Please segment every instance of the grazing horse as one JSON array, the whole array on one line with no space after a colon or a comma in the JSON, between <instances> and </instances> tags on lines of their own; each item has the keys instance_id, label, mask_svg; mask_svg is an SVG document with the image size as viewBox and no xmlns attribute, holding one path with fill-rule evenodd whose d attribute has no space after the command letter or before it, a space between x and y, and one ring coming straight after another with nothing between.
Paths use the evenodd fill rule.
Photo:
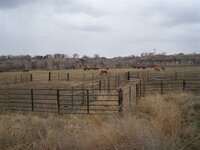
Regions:
<instances>
[{"instance_id":1,"label":"grazing horse","mask_svg":"<svg viewBox=\"0 0 200 150\"><path fill-rule=\"evenodd\" d=\"M162 70L165 71L165 67L161 67Z\"/></svg>"},{"instance_id":2,"label":"grazing horse","mask_svg":"<svg viewBox=\"0 0 200 150\"><path fill-rule=\"evenodd\" d=\"M160 68L158 67L154 67L154 68L156 72L160 71Z\"/></svg>"},{"instance_id":3,"label":"grazing horse","mask_svg":"<svg viewBox=\"0 0 200 150\"><path fill-rule=\"evenodd\" d=\"M106 70L102 70L100 73L100 76L107 75L108 72Z\"/></svg>"},{"instance_id":4,"label":"grazing horse","mask_svg":"<svg viewBox=\"0 0 200 150\"><path fill-rule=\"evenodd\" d=\"M91 68L86 68L88 67L84 68L84 71L91 70Z\"/></svg>"},{"instance_id":5,"label":"grazing horse","mask_svg":"<svg viewBox=\"0 0 200 150\"><path fill-rule=\"evenodd\" d=\"M146 69L146 67L144 66L140 67L143 69Z\"/></svg>"},{"instance_id":6,"label":"grazing horse","mask_svg":"<svg viewBox=\"0 0 200 150\"><path fill-rule=\"evenodd\" d=\"M139 65L137 68L138 69L140 69Z\"/></svg>"}]
</instances>

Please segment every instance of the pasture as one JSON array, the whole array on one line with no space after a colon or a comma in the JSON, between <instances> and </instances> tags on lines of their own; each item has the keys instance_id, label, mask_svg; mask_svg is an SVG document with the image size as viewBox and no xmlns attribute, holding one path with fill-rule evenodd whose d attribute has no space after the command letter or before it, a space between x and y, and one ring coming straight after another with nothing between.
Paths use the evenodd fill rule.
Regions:
<instances>
[{"instance_id":1,"label":"pasture","mask_svg":"<svg viewBox=\"0 0 200 150\"><path fill-rule=\"evenodd\" d=\"M100 115L119 114L124 113L130 109L132 105L137 104L141 96L157 94L157 93L164 94L171 92L190 92L198 94L200 91L200 67L168 67L159 71L154 68L143 68L139 69L135 68L109 69L100 69L88 70L84 69L62 70L31 70L24 72L6 72L0 73L1 84L0 85L0 104L1 110L40 112L64 114L102 114Z\"/></svg>"}]
</instances>

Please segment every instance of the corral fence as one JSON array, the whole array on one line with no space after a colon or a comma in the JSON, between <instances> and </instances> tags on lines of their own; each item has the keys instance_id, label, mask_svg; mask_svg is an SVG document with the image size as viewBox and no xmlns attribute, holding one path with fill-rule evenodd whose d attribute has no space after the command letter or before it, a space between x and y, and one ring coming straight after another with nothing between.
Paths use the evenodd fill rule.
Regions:
<instances>
[{"instance_id":1,"label":"corral fence","mask_svg":"<svg viewBox=\"0 0 200 150\"><path fill-rule=\"evenodd\" d=\"M141 95L142 96L159 93L160 94L164 94L172 92L185 92L197 94L200 94L200 80L173 80L175 81L167 80L154 80L146 82L147 81L142 81L140 80L136 85L136 96L138 99Z\"/></svg>"},{"instance_id":2,"label":"corral fence","mask_svg":"<svg viewBox=\"0 0 200 150\"><path fill-rule=\"evenodd\" d=\"M116 73L118 74L111 73L106 75L100 76L99 73L95 72L97 73L91 72L93 73L78 73L60 72L47 72L43 73L23 73L11 74L7 75L5 74L0 76L0 85L4 85L17 84L26 82L39 81L47 81L51 82L58 81L68 81L77 82L81 81L82 82L101 81L102 86L110 87L112 88L116 88L125 84L127 80L127 73Z\"/></svg>"},{"instance_id":3,"label":"corral fence","mask_svg":"<svg viewBox=\"0 0 200 150\"><path fill-rule=\"evenodd\" d=\"M0 76L0 85L6 85L13 84L17 84L25 82L29 82L32 81L32 74L28 73L23 73L19 74L12 74L8 75L4 74Z\"/></svg>"},{"instance_id":4,"label":"corral fence","mask_svg":"<svg viewBox=\"0 0 200 150\"><path fill-rule=\"evenodd\" d=\"M125 80L127 80L127 73L109 73L105 75L100 76L99 72L84 73L78 73L60 72L49 72L45 74L35 74L33 73L32 77L34 82L35 81L92 81L107 78L112 78L112 80L115 80L119 82Z\"/></svg>"},{"instance_id":5,"label":"corral fence","mask_svg":"<svg viewBox=\"0 0 200 150\"><path fill-rule=\"evenodd\" d=\"M67 114L87 114L106 115L121 114L123 107L123 89L116 90L118 89L111 89L105 91L97 89L78 89L72 88L70 89L0 89L0 110L19 111L42 112L50 113Z\"/></svg>"},{"instance_id":6,"label":"corral fence","mask_svg":"<svg viewBox=\"0 0 200 150\"><path fill-rule=\"evenodd\" d=\"M141 72L128 72L127 74L127 78L128 80L139 79L144 81L161 80L200 80L200 72L198 71L193 71L177 72L154 72L145 71Z\"/></svg>"}]
</instances>

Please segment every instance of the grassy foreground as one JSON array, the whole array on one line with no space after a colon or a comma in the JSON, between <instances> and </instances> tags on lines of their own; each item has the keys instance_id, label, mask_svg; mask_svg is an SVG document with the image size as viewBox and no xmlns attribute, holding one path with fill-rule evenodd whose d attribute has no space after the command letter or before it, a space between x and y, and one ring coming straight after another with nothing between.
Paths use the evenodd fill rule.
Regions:
<instances>
[{"instance_id":1,"label":"grassy foreground","mask_svg":"<svg viewBox=\"0 0 200 150\"><path fill-rule=\"evenodd\" d=\"M113 150L111 149L122 150L120 149L131 150L137 149L162 150L191 149L195 150L200 149L200 97L188 94L181 94L157 95L141 99L138 105L133 107L131 113L125 114L123 118L107 116L102 117L100 116L63 116L49 115L39 116L28 114L27 115L2 112L0 116L0 149L19 150L25 149L29 150L56 150L54 149L63 150L69 149L82 150L106 149Z\"/></svg>"}]
</instances>

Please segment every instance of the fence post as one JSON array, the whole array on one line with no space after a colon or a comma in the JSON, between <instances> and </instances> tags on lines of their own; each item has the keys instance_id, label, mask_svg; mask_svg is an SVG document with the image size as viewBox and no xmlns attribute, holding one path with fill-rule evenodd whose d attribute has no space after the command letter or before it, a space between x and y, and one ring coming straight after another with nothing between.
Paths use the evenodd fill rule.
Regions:
<instances>
[{"instance_id":1,"label":"fence post","mask_svg":"<svg viewBox=\"0 0 200 150\"><path fill-rule=\"evenodd\" d=\"M69 73L67 73L67 81L71 80L70 79L69 77Z\"/></svg>"},{"instance_id":2,"label":"fence post","mask_svg":"<svg viewBox=\"0 0 200 150\"><path fill-rule=\"evenodd\" d=\"M99 91L101 94L101 87L102 83L100 79L99 81Z\"/></svg>"},{"instance_id":3,"label":"fence post","mask_svg":"<svg viewBox=\"0 0 200 150\"><path fill-rule=\"evenodd\" d=\"M161 79L161 93L163 96L163 81Z\"/></svg>"},{"instance_id":4,"label":"fence post","mask_svg":"<svg viewBox=\"0 0 200 150\"><path fill-rule=\"evenodd\" d=\"M122 118L123 114L123 90L120 88L118 92L118 100L119 110L119 114Z\"/></svg>"},{"instance_id":5,"label":"fence post","mask_svg":"<svg viewBox=\"0 0 200 150\"><path fill-rule=\"evenodd\" d=\"M110 78L108 76L108 92L110 92Z\"/></svg>"},{"instance_id":6,"label":"fence post","mask_svg":"<svg viewBox=\"0 0 200 150\"><path fill-rule=\"evenodd\" d=\"M87 90L87 114L89 114L89 90Z\"/></svg>"},{"instance_id":7,"label":"fence post","mask_svg":"<svg viewBox=\"0 0 200 150\"><path fill-rule=\"evenodd\" d=\"M185 87L186 83L184 79L182 84L183 86L183 93L185 91Z\"/></svg>"},{"instance_id":8,"label":"fence post","mask_svg":"<svg viewBox=\"0 0 200 150\"><path fill-rule=\"evenodd\" d=\"M132 105L132 95L131 91L132 89L130 85L129 88L129 97L130 109Z\"/></svg>"},{"instance_id":9,"label":"fence post","mask_svg":"<svg viewBox=\"0 0 200 150\"><path fill-rule=\"evenodd\" d=\"M139 88L140 96L142 94L142 90L141 79L139 82Z\"/></svg>"},{"instance_id":10,"label":"fence post","mask_svg":"<svg viewBox=\"0 0 200 150\"><path fill-rule=\"evenodd\" d=\"M72 96L71 94L72 98L71 96L72 100L71 102L73 102L71 104L73 108L74 102L74 88L72 87L71 91L72 89L71 93L72 91Z\"/></svg>"},{"instance_id":11,"label":"fence post","mask_svg":"<svg viewBox=\"0 0 200 150\"><path fill-rule=\"evenodd\" d=\"M60 114L60 92L58 88L57 90L57 102L58 114Z\"/></svg>"},{"instance_id":12,"label":"fence post","mask_svg":"<svg viewBox=\"0 0 200 150\"><path fill-rule=\"evenodd\" d=\"M117 88L117 76L115 76L115 88Z\"/></svg>"},{"instance_id":13,"label":"fence post","mask_svg":"<svg viewBox=\"0 0 200 150\"><path fill-rule=\"evenodd\" d=\"M139 94L139 84L137 82L136 87L136 106L138 104Z\"/></svg>"},{"instance_id":14,"label":"fence post","mask_svg":"<svg viewBox=\"0 0 200 150\"><path fill-rule=\"evenodd\" d=\"M49 81L51 81L51 72L49 72Z\"/></svg>"},{"instance_id":15,"label":"fence post","mask_svg":"<svg viewBox=\"0 0 200 150\"><path fill-rule=\"evenodd\" d=\"M94 100L94 82L92 80L92 90L91 88L92 94L92 100Z\"/></svg>"},{"instance_id":16,"label":"fence post","mask_svg":"<svg viewBox=\"0 0 200 150\"><path fill-rule=\"evenodd\" d=\"M33 89L31 89L31 105L32 111L34 111L34 107L33 94Z\"/></svg>"},{"instance_id":17,"label":"fence post","mask_svg":"<svg viewBox=\"0 0 200 150\"><path fill-rule=\"evenodd\" d=\"M32 82L33 81L33 77L31 73L30 75L30 81Z\"/></svg>"},{"instance_id":18,"label":"fence post","mask_svg":"<svg viewBox=\"0 0 200 150\"><path fill-rule=\"evenodd\" d=\"M127 74L128 78L127 76L128 82L130 79L130 71L128 71L128 76Z\"/></svg>"}]
</instances>

